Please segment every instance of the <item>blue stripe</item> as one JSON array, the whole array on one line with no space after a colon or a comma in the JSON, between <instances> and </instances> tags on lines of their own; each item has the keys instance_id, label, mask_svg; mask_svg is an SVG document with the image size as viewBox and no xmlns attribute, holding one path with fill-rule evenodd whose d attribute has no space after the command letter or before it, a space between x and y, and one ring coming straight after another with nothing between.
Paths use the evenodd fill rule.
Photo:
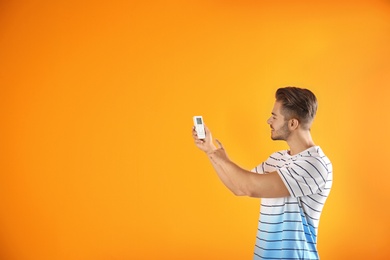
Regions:
<instances>
[{"instance_id":1,"label":"blue stripe","mask_svg":"<svg viewBox=\"0 0 390 260\"><path fill-rule=\"evenodd\" d=\"M270 240L266 239L258 238L258 240L264 241L268 243L272 243L287 242L304 242L306 243L315 245L317 243L310 241L305 240L307 239L280 239Z\"/></svg>"}]
</instances>

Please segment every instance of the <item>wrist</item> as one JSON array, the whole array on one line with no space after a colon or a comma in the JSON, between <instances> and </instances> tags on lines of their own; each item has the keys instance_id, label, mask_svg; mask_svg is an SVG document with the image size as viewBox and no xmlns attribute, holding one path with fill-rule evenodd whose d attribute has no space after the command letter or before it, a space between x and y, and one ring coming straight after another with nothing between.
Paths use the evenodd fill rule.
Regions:
<instances>
[{"instance_id":1,"label":"wrist","mask_svg":"<svg viewBox=\"0 0 390 260\"><path fill-rule=\"evenodd\" d=\"M216 147L211 147L203 152L207 153L206 154L206 155L210 155L210 154L214 153L214 152L216 149Z\"/></svg>"},{"instance_id":2,"label":"wrist","mask_svg":"<svg viewBox=\"0 0 390 260\"><path fill-rule=\"evenodd\" d=\"M208 155L212 154L215 150L217 150L216 146L212 143L208 146L208 148L203 151Z\"/></svg>"}]
</instances>

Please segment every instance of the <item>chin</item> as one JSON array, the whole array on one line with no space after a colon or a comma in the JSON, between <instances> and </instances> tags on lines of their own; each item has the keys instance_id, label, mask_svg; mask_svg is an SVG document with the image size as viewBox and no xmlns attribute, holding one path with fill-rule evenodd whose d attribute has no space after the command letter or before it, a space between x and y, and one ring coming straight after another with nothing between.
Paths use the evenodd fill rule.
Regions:
<instances>
[{"instance_id":1,"label":"chin","mask_svg":"<svg viewBox=\"0 0 390 260\"><path fill-rule=\"evenodd\" d=\"M281 136L271 136L271 139L275 141L282 140L280 141L284 141L286 139Z\"/></svg>"}]
</instances>

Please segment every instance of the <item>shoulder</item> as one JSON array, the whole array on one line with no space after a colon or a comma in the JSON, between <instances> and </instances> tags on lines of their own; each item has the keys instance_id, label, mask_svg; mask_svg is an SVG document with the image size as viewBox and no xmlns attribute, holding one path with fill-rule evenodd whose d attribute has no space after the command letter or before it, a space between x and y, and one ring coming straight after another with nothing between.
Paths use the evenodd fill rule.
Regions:
<instances>
[{"instance_id":1,"label":"shoulder","mask_svg":"<svg viewBox=\"0 0 390 260\"><path fill-rule=\"evenodd\" d=\"M279 160L284 159L285 156L286 158L287 150L280 150L282 151L278 151L273 153L268 157L267 161L270 160L274 160L278 161Z\"/></svg>"},{"instance_id":2,"label":"shoulder","mask_svg":"<svg viewBox=\"0 0 390 260\"><path fill-rule=\"evenodd\" d=\"M278 166L280 167L286 164L287 161L290 156L287 154L287 150L283 150L274 153L270 155L264 163L267 165L276 166L274 167Z\"/></svg>"},{"instance_id":3,"label":"shoulder","mask_svg":"<svg viewBox=\"0 0 390 260\"><path fill-rule=\"evenodd\" d=\"M275 152L270 155L267 159L257 166L251 170L252 172L261 173L267 173L273 171L281 166L279 166L282 162L283 164L286 160L284 158L287 151L282 151L284 150L276 152Z\"/></svg>"},{"instance_id":4,"label":"shoulder","mask_svg":"<svg viewBox=\"0 0 390 260\"><path fill-rule=\"evenodd\" d=\"M331 163L329 159L325 154L322 149L318 146L314 146L306 151L306 152L302 154L302 159L309 160L307 161L312 161L316 163L321 163L325 165L331 165Z\"/></svg>"},{"instance_id":5,"label":"shoulder","mask_svg":"<svg viewBox=\"0 0 390 260\"><path fill-rule=\"evenodd\" d=\"M319 146L314 146L295 156L293 160L293 164L302 170L309 169L314 170L314 172L318 172L321 175L325 175L330 172L332 171L332 166L330 161Z\"/></svg>"}]
</instances>

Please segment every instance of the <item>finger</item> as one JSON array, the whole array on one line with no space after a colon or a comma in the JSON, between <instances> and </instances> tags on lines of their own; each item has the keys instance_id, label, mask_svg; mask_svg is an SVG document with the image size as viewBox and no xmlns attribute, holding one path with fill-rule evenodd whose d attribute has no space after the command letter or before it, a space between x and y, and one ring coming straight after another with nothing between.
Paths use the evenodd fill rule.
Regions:
<instances>
[{"instance_id":1,"label":"finger","mask_svg":"<svg viewBox=\"0 0 390 260\"><path fill-rule=\"evenodd\" d=\"M197 144L203 144L204 142L204 141L200 139L196 139L195 142Z\"/></svg>"},{"instance_id":2,"label":"finger","mask_svg":"<svg viewBox=\"0 0 390 260\"><path fill-rule=\"evenodd\" d=\"M216 141L219 147L220 148L224 149L224 148L221 142L217 139L216 140Z\"/></svg>"},{"instance_id":3,"label":"finger","mask_svg":"<svg viewBox=\"0 0 390 260\"><path fill-rule=\"evenodd\" d=\"M205 133L209 133L209 130L206 124L204 124L205 132Z\"/></svg>"},{"instance_id":4,"label":"finger","mask_svg":"<svg viewBox=\"0 0 390 260\"><path fill-rule=\"evenodd\" d=\"M192 130L192 136L195 138L197 138L197 133L195 129L195 127L193 127Z\"/></svg>"}]
</instances>

